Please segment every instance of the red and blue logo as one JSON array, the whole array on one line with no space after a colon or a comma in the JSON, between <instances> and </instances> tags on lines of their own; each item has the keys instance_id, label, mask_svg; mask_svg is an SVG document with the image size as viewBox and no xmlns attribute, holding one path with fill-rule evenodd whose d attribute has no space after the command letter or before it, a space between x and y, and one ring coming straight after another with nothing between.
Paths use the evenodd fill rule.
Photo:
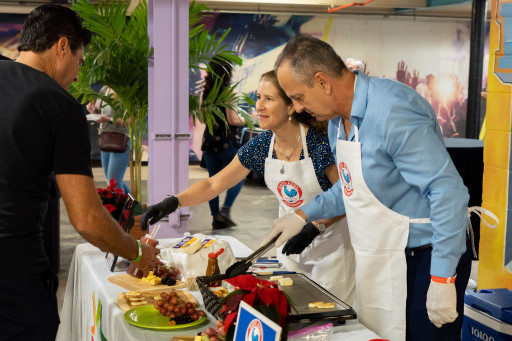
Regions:
<instances>
[{"instance_id":1,"label":"red and blue logo","mask_svg":"<svg viewBox=\"0 0 512 341\"><path fill-rule=\"evenodd\" d=\"M250 323L247 329L245 337L245 341L262 341L263 339L263 327L261 321L257 319L253 319Z\"/></svg>"},{"instance_id":2,"label":"red and blue logo","mask_svg":"<svg viewBox=\"0 0 512 341\"><path fill-rule=\"evenodd\" d=\"M350 172L347 166L344 162L340 162L339 167L339 171L340 177L343 183L343 188L344 194L348 197L352 195L354 191L353 187L352 186L352 182Z\"/></svg>"},{"instance_id":3,"label":"red and blue logo","mask_svg":"<svg viewBox=\"0 0 512 341\"><path fill-rule=\"evenodd\" d=\"M302 198L302 189L296 183L289 181L281 181L277 186L277 190L282 199L284 204L290 207L298 207L302 205L304 200Z\"/></svg>"}]
</instances>

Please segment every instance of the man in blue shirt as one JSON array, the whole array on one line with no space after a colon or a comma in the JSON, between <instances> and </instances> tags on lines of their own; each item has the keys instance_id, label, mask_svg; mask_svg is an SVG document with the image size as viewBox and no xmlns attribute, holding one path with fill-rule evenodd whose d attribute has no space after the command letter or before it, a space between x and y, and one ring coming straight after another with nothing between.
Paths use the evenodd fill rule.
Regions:
<instances>
[{"instance_id":1,"label":"man in blue shirt","mask_svg":"<svg viewBox=\"0 0 512 341\"><path fill-rule=\"evenodd\" d=\"M329 140L336 157L340 178L338 184L295 212L276 220L267 240L281 231L276 247L299 235L306 221L347 214L350 235L356 254L356 308L360 321L381 336L393 340L437 340L460 339L463 314L463 297L471 269L471 255L466 243L468 193L448 154L432 107L414 90L398 82L367 76L360 71L350 72L330 45L308 35L298 35L287 44L275 63L279 84L293 101L296 111L306 110L319 120L329 120Z\"/></svg>"}]
</instances>

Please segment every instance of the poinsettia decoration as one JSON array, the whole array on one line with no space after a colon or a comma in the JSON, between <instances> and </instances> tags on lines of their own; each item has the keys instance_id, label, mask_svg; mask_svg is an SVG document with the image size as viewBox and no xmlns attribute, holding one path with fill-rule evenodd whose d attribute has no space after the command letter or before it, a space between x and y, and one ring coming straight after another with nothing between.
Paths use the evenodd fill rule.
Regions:
<instances>
[{"instance_id":1,"label":"poinsettia decoration","mask_svg":"<svg viewBox=\"0 0 512 341\"><path fill-rule=\"evenodd\" d=\"M288 317L291 310L289 302L289 298L284 292L280 290L275 282L259 279L254 276L250 275L241 275L233 278L227 279L225 281L238 288L223 300L224 305L219 314L224 320L224 329L226 333L226 340L232 339L234 331L234 324L237 318L240 302L243 301L262 313L278 324L283 327L282 340L285 340L289 329L288 324Z\"/></svg>"},{"instance_id":2,"label":"poinsettia decoration","mask_svg":"<svg viewBox=\"0 0 512 341\"><path fill-rule=\"evenodd\" d=\"M117 182L116 183L113 177L110 181L110 185L106 189L98 188L97 189L98 194L105 208L109 211L113 218L119 222L126 232L130 232L130 231L134 224L133 216L142 214L143 210L142 206L136 200L124 193L122 189L116 188Z\"/></svg>"}]
</instances>

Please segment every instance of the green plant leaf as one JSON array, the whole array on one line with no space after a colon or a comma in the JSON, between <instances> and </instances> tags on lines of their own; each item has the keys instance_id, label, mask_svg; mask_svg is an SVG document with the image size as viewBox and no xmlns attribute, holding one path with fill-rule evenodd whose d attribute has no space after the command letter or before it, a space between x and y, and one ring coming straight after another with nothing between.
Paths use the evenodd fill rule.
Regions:
<instances>
[{"instance_id":1,"label":"green plant leaf","mask_svg":"<svg viewBox=\"0 0 512 341\"><path fill-rule=\"evenodd\" d=\"M131 176L132 190L138 201L141 201L140 184L140 171L142 152L142 138L147 130L148 88L148 61L154 51L149 46L149 38L147 32L147 0L140 1L129 18L127 18L127 9L130 1L98 0L96 4L85 0L77 0L71 6L83 20L83 25L92 32L93 36L90 43L84 52L84 65L80 69L78 80L70 88L70 93L76 97L83 95L83 102L100 98L102 97L91 89L93 85L99 84L108 86L115 92L115 96L108 99L101 98L107 103L113 107L116 112L116 117L122 118L127 127L131 142L130 159L130 172Z\"/></svg>"}]
</instances>

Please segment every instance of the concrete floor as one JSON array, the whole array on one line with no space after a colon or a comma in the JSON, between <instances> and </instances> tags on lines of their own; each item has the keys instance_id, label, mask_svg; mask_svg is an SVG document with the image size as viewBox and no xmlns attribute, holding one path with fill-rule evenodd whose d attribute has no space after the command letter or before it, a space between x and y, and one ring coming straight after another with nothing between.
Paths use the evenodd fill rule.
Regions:
<instances>
[{"instance_id":1,"label":"concrete floor","mask_svg":"<svg viewBox=\"0 0 512 341\"><path fill-rule=\"evenodd\" d=\"M275 218L278 214L278 203L273 193L259 181L247 180L244 185L231 210L231 217L238 225L234 227L215 231L217 235L233 236L249 247L254 250L258 248ZM61 237L60 262L58 298L59 312L62 306L65 289L70 265L74 250L77 244L86 242L70 224L64 204L61 198L61 218L60 223ZM190 208L193 215L189 222L189 232L194 233L212 234L211 224L212 220L207 202ZM189 185L208 177L207 170L192 164L189 168ZM106 187L106 180L101 167L95 167L93 170L96 187ZM471 278L476 282L478 261L473 261ZM147 189L147 182L143 180L143 194ZM144 169L142 177L147 180L147 169ZM225 193L220 195L220 203L222 204ZM275 249L268 254L275 253Z\"/></svg>"}]
</instances>

